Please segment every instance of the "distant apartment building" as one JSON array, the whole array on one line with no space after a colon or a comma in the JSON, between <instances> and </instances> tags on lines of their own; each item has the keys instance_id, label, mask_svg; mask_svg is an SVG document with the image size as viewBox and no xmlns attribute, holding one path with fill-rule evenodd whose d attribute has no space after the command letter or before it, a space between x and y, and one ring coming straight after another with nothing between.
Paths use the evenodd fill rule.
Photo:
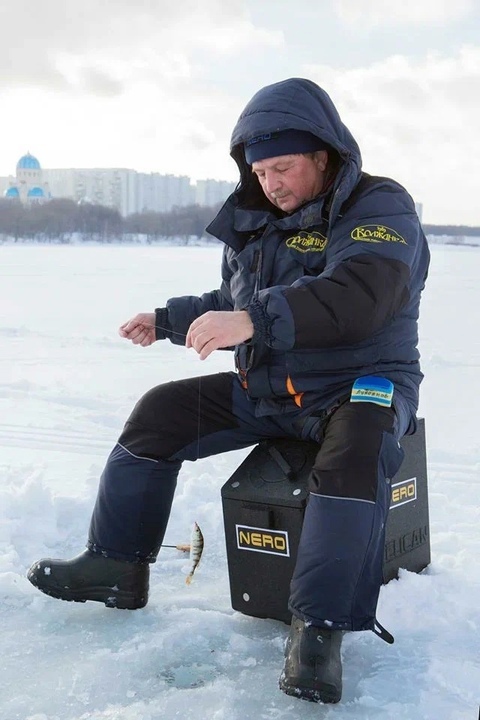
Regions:
<instances>
[{"instance_id":1,"label":"distant apartment building","mask_svg":"<svg viewBox=\"0 0 480 720\"><path fill-rule=\"evenodd\" d=\"M212 206L222 202L233 190L236 184L212 179L198 181L194 186L188 176L163 175L159 173L139 173L134 170L121 168L65 169L42 169L38 160L28 153L17 162L16 175L0 179L0 193L6 197L19 199L23 202L37 202L55 198L67 198L77 202L84 201L115 208L124 216L148 211L165 212L175 207L182 207L194 204Z\"/></svg>"},{"instance_id":2,"label":"distant apartment building","mask_svg":"<svg viewBox=\"0 0 480 720\"><path fill-rule=\"evenodd\" d=\"M185 176L163 175L156 173L137 173L137 187L136 212L145 212L149 211L158 212L165 212L171 210L174 206L181 207L191 205L195 203L195 194L189 177Z\"/></svg>"},{"instance_id":3,"label":"distant apartment building","mask_svg":"<svg viewBox=\"0 0 480 720\"><path fill-rule=\"evenodd\" d=\"M226 199L235 189L235 183L208 179L206 180L198 180L195 187L195 201L197 205L211 207L220 203Z\"/></svg>"},{"instance_id":4,"label":"distant apartment building","mask_svg":"<svg viewBox=\"0 0 480 720\"><path fill-rule=\"evenodd\" d=\"M124 217L136 211L136 171L125 169L47 169L42 172L48 183L53 198L68 198L77 202L84 201L116 208Z\"/></svg>"}]
</instances>

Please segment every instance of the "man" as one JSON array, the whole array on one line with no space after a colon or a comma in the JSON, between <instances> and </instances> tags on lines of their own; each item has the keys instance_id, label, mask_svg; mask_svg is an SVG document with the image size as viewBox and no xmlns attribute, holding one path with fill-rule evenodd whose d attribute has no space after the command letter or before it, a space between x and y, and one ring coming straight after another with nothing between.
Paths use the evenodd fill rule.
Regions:
<instances>
[{"instance_id":1,"label":"man","mask_svg":"<svg viewBox=\"0 0 480 720\"><path fill-rule=\"evenodd\" d=\"M121 336L145 347L164 338L194 348L202 360L218 348L235 348L236 371L163 384L147 392L133 410L103 472L91 522L87 550L72 560L41 560L30 568L29 580L44 593L67 600L97 600L111 607L140 608L148 601L149 562L154 562L163 539L181 462L248 446L270 437L316 440L320 447L311 475L310 492L291 590L290 607L293 617L280 686L285 693L316 701L339 702L342 688L340 648L344 631L372 630L389 640L388 632L378 629L375 613L381 583L385 525L390 499L390 480L402 464L401 435L414 431L421 375L417 347L417 324L420 296L427 274L429 251L411 198L396 181L362 175L360 150L325 92L309 80L291 79L262 88L245 107L232 134L231 154L240 168L240 183L207 230L224 243L221 288L198 297L171 298L165 308L136 316L120 328Z\"/></svg>"}]
</instances>

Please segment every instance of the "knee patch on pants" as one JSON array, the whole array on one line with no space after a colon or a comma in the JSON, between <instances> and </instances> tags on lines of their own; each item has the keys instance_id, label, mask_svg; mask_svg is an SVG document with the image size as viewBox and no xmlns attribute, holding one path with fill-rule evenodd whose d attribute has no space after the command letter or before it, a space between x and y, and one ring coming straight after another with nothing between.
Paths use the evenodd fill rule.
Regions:
<instances>
[{"instance_id":1,"label":"knee patch on pants","mask_svg":"<svg viewBox=\"0 0 480 720\"><path fill-rule=\"evenodd\" d=\"M201 438L222 430L237 426L237 421L232 412L232 390L234 373L219 373L209 376L196 377L162 384L151 389L138 401L126 423L118 442L131 452L143 457L168 460L181 450Z\"/></svg>"},{"instance_id":2,"label":"knee patch on pants","mask_svg":"<svg viewBox=\"0 0 480 720\"><path fill-rule=\"evenodd\" d=\"M375 501L377 489L379 456L384 433L394 433L395 413L393 409L367 403L344 403L331 417L325 430L323 442L312 469L310 480L310 490L317 494L336 497Z\"/></svg>"}]
</instances>

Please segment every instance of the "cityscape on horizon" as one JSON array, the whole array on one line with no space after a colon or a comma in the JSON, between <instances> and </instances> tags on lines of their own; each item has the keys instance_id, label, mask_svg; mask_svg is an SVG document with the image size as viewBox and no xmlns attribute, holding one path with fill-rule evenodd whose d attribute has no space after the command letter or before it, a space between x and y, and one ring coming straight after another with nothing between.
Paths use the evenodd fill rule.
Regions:
<instances>
[{"instance_id":1,"label":"cityscape on horizon","mask_svg":"<svg viewBox=\"0 0 480 720\"><path fill-rule=\"evenodd\" d=\"M124 168L87 168L43 169L36 157L28 152L17 161L15 173L5 177L0 177L0 196L19 199L25 202L40 202L55 198L67 198L77 202L85 201L117 209L123 217L136 213L147 212L167 212L174 207L183 207L191 205L214 206L225 200L234 190L236 183L210 179L198 180L194 184L188 176L156 173L144 173Z\"/></svg>"}]
</instances>

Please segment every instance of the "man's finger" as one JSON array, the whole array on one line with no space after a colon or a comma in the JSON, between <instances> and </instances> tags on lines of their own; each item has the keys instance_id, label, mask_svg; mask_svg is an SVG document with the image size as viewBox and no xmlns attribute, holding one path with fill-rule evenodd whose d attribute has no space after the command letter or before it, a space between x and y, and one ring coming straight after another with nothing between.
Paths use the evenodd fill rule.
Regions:
<instances>
[{"instance_id":1,"label":"man's finger","mask_svg":"<svg viewBox=\"0 0 480 720\"><path fill-rule=\"evenodd\" d=\"M127 337L133 342L137 342L139 337L143 334L143 329L142 327L137 325L127 333Z\"/></svg>"},{"instance_id":2,"label":"man's finger","mask_svg":"<svg viewBox=\"0 0 480 720\"><path fill-rule=\"evenodd\" d=\"M131 329L131 321L128 321L120 326L118 331L119 333L122 337L128 337L129 332Z\"/></svg>"},{"instance_id":3,"label":"man's finger","mask_svg":"<svg viewBox=\"0 0 480 720\"><path fill-rule=\"evenodd\" d=\"M132 330L133 331L140 326L138 321L130 321L124 325L121 329L123 329L123 330L127 336L131 334Z\"/></svg>"},{"instance_id":4,"label":"man's finger","mask_svg":"<svg viewBox=\"0 0 480 720\"><path fill-rule=\"evenodd\" d=\"M206 343L203 347L199 353L200 360L205 360L211 353L219 348L218 341L214 338Z\"/></svg>"},{"instance_id":5,"label":"man's finger","mask_svg":"<svg viewBox=\"0 0 480 720\"><path fill-rule=\"evenodd\" d=\"M187 332L186 341L186 348L194 347L195 341L198 336L201 331L202 333L202 327L205 323L203 315L192 322Z\"/></svg>"},{"instance_id":6,"label":"man's finger","mask_svg":"<svg viewBox=\"0 0 480 720\"><path fill-rule=\"evenodd\" d=\"M205 330L202 332L200 332L194 335L192 339L192 345L196 352L200 354L200 353L205 345L214 339L211 332Z\"/></svg>"}]
</instances>

